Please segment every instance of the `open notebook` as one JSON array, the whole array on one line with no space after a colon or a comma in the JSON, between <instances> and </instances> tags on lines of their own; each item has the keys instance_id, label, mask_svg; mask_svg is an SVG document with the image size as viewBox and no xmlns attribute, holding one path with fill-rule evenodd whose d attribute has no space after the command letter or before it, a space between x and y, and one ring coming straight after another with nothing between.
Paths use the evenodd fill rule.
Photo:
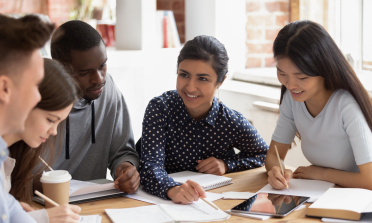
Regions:
<instances>
[{"instance_id":1,"label":"open notebook","mask_svg":"<svg viewBox=\"0 0 372 223\"><path fill-rule=\"evenodd\" d=\"M112 209L105 209L105 211L113 223L161 223L184 222L197 222L220 221L226 220L231 216L219 209L217 210L212 207L200 199L196 202L187 205L177 204L162 204L138 207L134 208Z\"/></svg>"},{"instance_id":2,"label":"open notebook","mask_svg":"<svg viewBox=\"0 0 372 223\"><path fill-rule=\"evenodd\" d=\"M69 195L70 193L69 202L71 204L75 204L98 200L110 198L112 197L123 196L125 195L125 193L114 188L114 184L112 181L104 179L97 179L99 180L86 181L70 180L70 190ZM44 205L44 200L35 194L33 198L34 201Z\"/></svg>"},{"instance_id":3,"label":"open notebook","mask_svg":"<svg viewBox=\"0 0 372 223\"><path fill-rule=\"evenodd\" d=\"M188 180L190 180L194 181L203 187L204 190L208 190L219 187L227 185L232 184L232 178L227 177L201 173L189 171L181 171L183 172L179 172L170 174L168 175L173 178L176 182L180 183L184 183Z\"/></svg>"}]
</instances>

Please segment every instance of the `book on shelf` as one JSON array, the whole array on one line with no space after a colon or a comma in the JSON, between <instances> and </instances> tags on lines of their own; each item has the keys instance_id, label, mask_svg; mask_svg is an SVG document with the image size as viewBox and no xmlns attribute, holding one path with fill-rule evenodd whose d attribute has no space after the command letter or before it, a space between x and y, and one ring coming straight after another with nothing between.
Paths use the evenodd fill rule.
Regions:
<instances>
[{"instance_id":1,"label":"book on shelf","mask_svg":"<svg viewBox=\"0 0 372 223\"><path fill-rule=\"evenodd\" d=\"M160 48L171 48L180 47L181 45L175 20L174 16L173 11L159 10L157 10L157 17L156 15L157 23L157 35L158 43Z\"/></svg>"}]
</instances>

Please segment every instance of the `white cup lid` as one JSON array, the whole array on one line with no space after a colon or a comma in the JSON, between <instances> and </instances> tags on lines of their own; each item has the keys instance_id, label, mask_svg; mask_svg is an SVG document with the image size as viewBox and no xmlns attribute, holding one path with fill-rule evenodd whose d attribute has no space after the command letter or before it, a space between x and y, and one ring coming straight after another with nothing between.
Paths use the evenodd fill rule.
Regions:
<instances>
[{"instance_id":1,"label":"white cup lid","mask_svg":"<svg viewBox=\"0 0 372 223\"><path fill-rule=\"evenodd\" d=\"M68 181L72 179L72 178L68 171L64 170L55 170L53 171L43 172L41 179L40 177L40 182L43 183L63 183Z\"/></svg>"}]
</instances>

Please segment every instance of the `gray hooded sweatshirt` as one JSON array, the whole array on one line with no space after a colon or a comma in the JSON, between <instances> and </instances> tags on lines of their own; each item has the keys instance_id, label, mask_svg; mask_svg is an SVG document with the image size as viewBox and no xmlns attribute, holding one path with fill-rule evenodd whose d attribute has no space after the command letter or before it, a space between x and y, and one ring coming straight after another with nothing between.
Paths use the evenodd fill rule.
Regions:
<instances>
[{"instance_id":1,"label":"gray hooded sweatshirt","mask_svg":"<svg viewBox=\"0 0 372 223\"><path fill-rule=\"evenodd\" d=\"M58 132L56 146L63 145L55 150L62 149L58 159L53 166L53 169L68 170L73 179L85 181L96 179L106 178L106 172L107 166L111 171L112 178L116 179L115 172L118 165L126 161L128 161L138 169L139 165L139 159L134 146L134 139L128 110L124 98L122 94L115 85L111 76L107 73L106 78L106 83L99 98L93 101L88 101L82 98L73 107L69 115L68 120L64 121L67 126ZM57 142L62 139L64 142ZM66 138L66 131L68 136Z\"/></svg>"}]
</instances>

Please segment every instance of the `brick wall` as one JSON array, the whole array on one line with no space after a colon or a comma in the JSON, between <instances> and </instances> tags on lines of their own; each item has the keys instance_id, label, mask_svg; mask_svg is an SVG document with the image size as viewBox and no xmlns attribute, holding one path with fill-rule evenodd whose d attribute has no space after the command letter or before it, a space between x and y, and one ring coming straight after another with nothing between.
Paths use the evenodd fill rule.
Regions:
<instances>
[{"instance_id":1,"label":"brick wall","mask_svg":"<svg viewBox=\"0 0 372 223\"><path fill-rule=\"evenodd\" d=\"M58 25L68 21L70 9L73 7L77 0L0 0L0 13L37 13L44 14L48 15L52 22Z\"/></svg>"},{"instance_id":2,"label":"brick wall","mask_svg":"<svg viewBox=\"0 0 372 223\"><path fill-rule=\"evenodd\" d=\"M289 22L289 0L246 0L246 16L247 14L246 32L247 36L246 41L247 52L246 57L246 68L261 67L271 67L275 65L274 63L272 51L273 42L280 29Z\"/></svg>"},{"instance_id":3,"label":"brick wall","mask_svg":"<svg viewBox=\"0 0 372 223\"><path fill-rule=\"evenodd\" d=\"M176 22L177 28L179 35L181 43L185 43L185 0L157 0L157 10L171 10L173 11Z\"/></svg>"}]
</instances>

